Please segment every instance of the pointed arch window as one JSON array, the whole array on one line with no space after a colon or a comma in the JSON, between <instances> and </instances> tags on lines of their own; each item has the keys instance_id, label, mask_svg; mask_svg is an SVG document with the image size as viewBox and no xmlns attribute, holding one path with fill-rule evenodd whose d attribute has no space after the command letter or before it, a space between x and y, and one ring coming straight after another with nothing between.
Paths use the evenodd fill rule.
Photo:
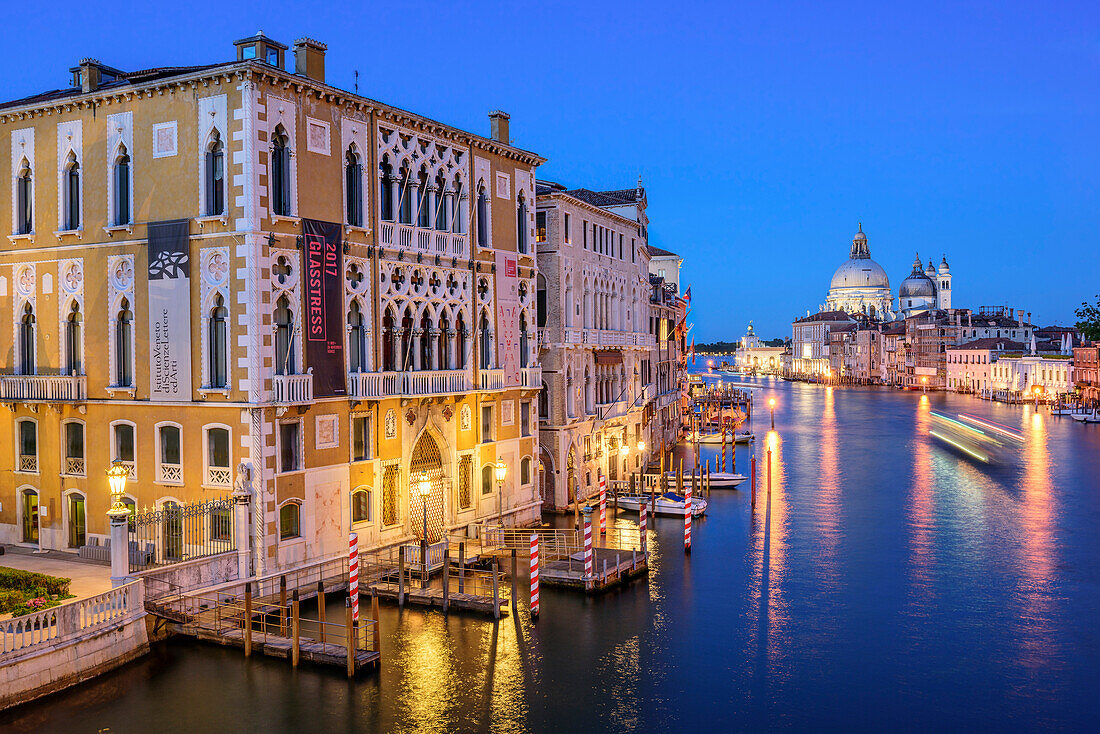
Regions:
<instances>
[{"instance_id":1,"label":"pointed arch window","mask_svg":"<svg viewBox=\"0 0 1100 734\"><path fill-rule=\"evenodd\" d=\"M80 167L74 153L70 152L67 160L64 181L64 230L77 230L80 225Z\"/></svg>"},{"instance_id":2,"label":"pointed arch window","mask_svg":"<svg viewBox=\"0 0 1100 734\"><path fill-rule=\"evenodd\" d=\"M439 231L449 231L447 219L448 214L447 207L447 200L449 196L443 176L441 172L436 178L435 182L436 192L436 200L434 204L434 208L435 229Z\"/></svg>"},{"instance_id":3,"label":"pointed arch window","mask_svg":"<svg viewBox=\"0 0 1100 734\"><path fill-rule=\"evenodd\" d=\"M429 180L426 172L422 171L418 177L418 182L415 193L416 194L415 201L417 225L422 228L429 228L431 225L431 218L428 186Z\"/></svg>"},{"instance_id":4,"label":"pointed arch window","mask_svg":"<svg viewBox=\"0 0 1100 734\"><path fill-rule=\"evenodd\" d=\"M293 347L294 331L293 316L288 299L284 296L278 299L274 315L276 331L276 373L281 375L296 374L296 362Z\"/></svg>"},{"instance_id":5,"label":"pointed arch window","mask_svg":"<svg viewBox=\"0 0 1100 734\"><path fill-rule=\"evenodd\" d=\"M480 359L480 369L488 369L491 367L491 341L490 326L486 315L484 313L481 318L479 333Z\"/></svg>"},{"instance_id":6,"label":"pointed arch window","mask_svg":"<svg viewBox=\"0 0 1100 734\"><path fill-rule=\"evenodd\" d=\"M33 185L31 172L28 161L24 159L17 177L16 187L17 191L16 234L31 234L33 230Z\"/></svg>"},{"instance_id":7,"label":"pointed arch window","mask_svg":"<svg viewBox=\"0 0 1100 734\"><path fill-rule=\"evenodd\" d=\"M345 163L346 215L348 224L352 226L363 226L362 168L359 156L353 144L347 151Z\"/></svg>"},{"instance_id":8,"label":"pointed arch window","mask_svg":"<svg viewBox=\"0 0 1100 734\"><path fill-rule=\"evenodd\" d=\"M211 135L211 140L205 154L205 178L206 216L215 216L225 214L225 182L224 147L218 131L214 130Z\"/></svg>"},{"instance_id":9,"label":"pointed arch window","mask_svg":"<svg viewBox=\"0 0 1100 734\"><path fill-rule=\"evenodd\" d=\"M120 146L119 154L115 161L113 189L115 220L113 224L118 227L131 223L130 201L131 197L131 160L125 146Z\"/></svg>"},{"instance_id":10,"label":"pointed arch window","mask_svg":"<svg viewBox=\"0 0 1100 734\"><path fill-rule=\"evenodd\" d=\"M452 232L459 234L465 234L466 230L466 195L461 180L456 180L454 187L453 203Z\"/></svg>"},{"instance_id":11,"label":"pointed arch window","mask_svg":"<svg viewBox=\"0 0 1100 734\"><path fill-rule=\"evenodd\" d=\"M489 246L489 226L488 197L484 185L479 187L477 198L477 207L476 211L477 221L477 237L478 245L484 247Z\"/></svg>"},{"instance_id":12,"label":"pointed arch window","mask_svg":"<svg viewBox=\"0 0 1100 734\"><path fill-rule=\"evenodd\" d=\"M434 369L433 362L434 353L432 340L431 336L433 327L430 315L426 309L422 316L420 324L420 337L419 341L420 353L420 370L430 370Z\"/></svg>"},{"instance_id":13,"label":"pointed arch window","mask_svg":"<svg viewBox=\"0 0 1100 734\"><path fill-rule=\"evenodd\" d=\"M123 298L115 318L115 386L122 387L133 387L132 340L133 316L128 299Z\"/></svg>"},{"instance_id":14,"label":"pointed arch window","mask_svg":"<svg viewBox=\"0 0 1100 734\"><path fill-rule=\"evenodd\" d=\"M394 181L392 165L387 160L383 160L379 165L380 183L380 215L382 220L389 221L394 221L393 200L393 192Z\"/></svg>"},{"instance_id":15,"label":"pointed arch window","mask_svg":"<svg viewBox=\"0 0 1100 734\"><path fill-rule=\"evenodd\" d=\"M366 371L368 363L368 344L366 332L366 323L358 301L352 301L348 317L348 323L349 341L348 345L349 363L349 371L355 373Z\"/></svg>"},{"instance_id":16,"label":"pointed arch window","mask_svg":"<svg viewBox=\"0 0 1100 734\"><path fill-rule=\"evenodd\" d=\"M519 347L519 361L521 369L528 367L528 351L529 342L527 318L525 313L521 313L519 325L520 334Z\"/></svg>"},{"instance_id":17,"label":"pointed arch window","mask_svg":"<svg viewBox=\"0 0 1100 734\"><path fill-rule=\"evenodd\" d=\"M208 329L209 383L212 388L226 388L228 377L228 344L227 335L228 311L224 304L223 295L217 294L208 318Z\"/></svg>"},{"instance_id":18,"label":"pointed arch window","mask_svg":"<svg viewBox=\"0 0 1100 734\"><path fill-rule=\"evenodd\" d=\"M19 326L19 372L23 375L36 375L35 328L36 321L33 306L28 302L24 307Z\"/></svg>"},{"instance_id":19,"label":"pointed arch window","mask_svg":"<svg viewBox=\"0 0 1100 734\"><path fill-rule=\"evenodd\" d=\"M517 244L519 253L528 253L528 245L527 208L525 199L521 194L517 207Z\"/></svg>"},{"instance_id":20,"label":"pointed arch window","mask_svg":"<svg viewBox=\"0 0 1100 734\"><path fill-rule=\"evenodd\" d=\"M70 375L77 375L82 374L82 340L81 336L82 320L79 303L73 301L65 325L66 365L66 373Z\"/></svg>"},{"instance_id":21,"label":"pointed arch window","mask_svg":"<svg viewBox=\"0 0 1100 734\"><path fill-rule=\"evenodd\" d=\"M398 177L399 195L399 217L400 223L407 224L413 224L413 206L411 173L408 168L402 167Z\"/></svg>"},{"instance_id":22,"label":"pointed arch window","mask_svg":"<svg viewBox=\"0 0 1100 734\"><path fill-rule=\"evenodd\" d=\"M456 358L458 362L457 369L465 369L467 365L467 354L466 354L468 330L463 316L460 312L456 321Z\"/></svg>"},{"instance_id":23,"label":"pointed arch window","mask_svg":"<svg viewBox=\"0 0 1100 734\"><path fill-rule=\"evenodd\" d=\"M283 126L278 125L272 137L271 168L271 202L273 214L281 216L290 216L290 156L289 139Z\"/></svg>"},{"instance_id":24,"label":"pointed arch window","mask_svg":"<svg viewBox=\"0 0 1100 734\"><path fill-rule=\"evenodd\" d=\"M383 332L383 370L388 371L396 371L396 322L394 314L391 309L387 309L384 317L382 326Z\"/></svg>"}]
</instances>

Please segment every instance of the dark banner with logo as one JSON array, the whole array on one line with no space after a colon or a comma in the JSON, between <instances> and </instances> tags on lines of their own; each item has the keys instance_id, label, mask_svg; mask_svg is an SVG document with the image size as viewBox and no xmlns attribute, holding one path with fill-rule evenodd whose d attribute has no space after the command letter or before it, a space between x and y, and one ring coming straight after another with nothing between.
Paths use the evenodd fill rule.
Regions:
<instances>
[{"instance_id":1,"label":"dark banner with logo","mask_svg":"<svg viewBox=\"0 0 1100 734\"><path fill-rule=\"evenodd\" d=\"M343 397L347 395L343 339L344 330L343 325L343 254L341 225L308 219L303 219L303 325L306 366L312 368L314 397Z\"/></svg>"},{"instance_id":2,"label":"dark banner with logo","mask_svg":"<svg viewBox=\"0 0 1100 734\"><path fill-rule=\"evenodd\" d=\"M148 223L148 269L150 380L150 399L165 401L188 401L192 400L190 365L190 336L191 324L189 270L189 219Z\"/></svg>"}]
</instances>

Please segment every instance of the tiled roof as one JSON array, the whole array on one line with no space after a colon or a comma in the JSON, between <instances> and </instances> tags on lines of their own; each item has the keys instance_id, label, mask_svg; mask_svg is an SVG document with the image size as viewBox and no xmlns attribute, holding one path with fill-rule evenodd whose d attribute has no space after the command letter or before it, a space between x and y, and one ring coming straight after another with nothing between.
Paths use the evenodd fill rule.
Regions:
<instances>
[{"instance_id":1,"label":"tiled roof","mask_svg":"<svg viewBox=\"0 0 1100 734\"><path fill-rule=\"evenodd\" d=\"M676 253L651 245L647 245L648 250L651 257L679 257Z\"/></svg>"},{"instance_id":2,"label":"tiled roof","mask_svg":"<svg viewBox=\"0 0 1100 734\"><path fill-rule=\"evenodd\" d=\"M563 192L568 195L598 207L619 206L637 203L639 199L637 189L629 189L610 191L596 191L581 188ZM644 188L641 195L644 197Z\"/></svg>"},{"instance_id":3,"label":"tiled roof","mask_svg":"<svg viewBox=\"0 0 1100 734\"><path fill-rule=\"evenodd\" d=\"M988 350L1019 351L1025 349L1025 345L1023 343L1004 338L987 337L974 340L955 346L948 346L947 349L952 350Z\"/></svg>"},{"instance_id":4,"label":"tiled roof","mask_svg":"<svg viewBox=\"0 0 1100 734\"><path fill-rule=\"evenodd\" d=\"M183 75L214 68L218 66L227 66L234 62L228 62L221 64L204 65L198 66L162 67L132 72L124 73L117 79L101 84L96 91L119 89L151 81ZM57 89L18 99L0 103L0 109L60 100L84 94L79 86L66 89Z\"/></svg>"},{"instance_id":5,"label":"tiled roof","mask_svg":"<svg viewBox=\"0 0 1100 734\"><path fill-rule=\"evenodd\" d=\"M819 312L797 320L793 323L821 322L826 321L851 322L851 315L843 311L826 311Z\"/></svg>"}]
</instances>

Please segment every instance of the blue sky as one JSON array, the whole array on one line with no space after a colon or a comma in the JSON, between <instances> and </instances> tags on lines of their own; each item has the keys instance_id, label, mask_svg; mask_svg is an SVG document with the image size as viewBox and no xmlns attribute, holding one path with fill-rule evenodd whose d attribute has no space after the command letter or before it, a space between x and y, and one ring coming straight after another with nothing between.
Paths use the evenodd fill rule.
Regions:
<instances>
[{"instance_id":1,"label":"blue sky","mask_svg":"<svg viewBox=\"0 0 1100 734\"><path fill-rule=\"evenodd\" d=\"M684 280L693 287L695 331L699 341L739 337L750 318L763 336L790 335L790 320L822 304L832 271L846 258L851 237L862 220L874 258L886 268L895 292L918 250L925 260L946 254L955 276L955 306L1006 304L1033 311L1039 323L1071 322L1078 303L1100 292L1100 183L1100 7L1095 3L879 3L521 3L230 3L193 0L186 3L50 4L8 21L19 42L3 44L0 55L8 72L0 92L6 100L67 84L68 68L87 55L124 69L230 60L233 40L262 30L285 43L306 35L328 43L327 81L350 90L357 69L362 93L485 134L489 109L509 111L514 142L549 158L539 175L572 186L615 189L633 185L640 173L649 194L652 243L685 255Z\"/></svg>"}]
</instances>

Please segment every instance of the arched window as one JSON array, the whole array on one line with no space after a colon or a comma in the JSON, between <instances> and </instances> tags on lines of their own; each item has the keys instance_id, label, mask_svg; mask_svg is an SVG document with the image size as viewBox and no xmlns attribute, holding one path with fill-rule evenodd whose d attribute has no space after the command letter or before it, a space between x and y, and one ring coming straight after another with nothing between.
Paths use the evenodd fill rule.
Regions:
<instances>
[{"instance_id":1,"label":"arched window","mask_svg":"<svg viewBox=\"0 0 1100 734\"><path fill-rule=\"evenodd\" d=\"M489 235L490 227L488 207L488 197L484 185L478 188L476 216L477 220L477 241L479 246L485 247L489 245Z\"/></svg>"},{"instance_id":2,"label":"arched window","mask_svg":"<svg viewBox=\"0 0 1100 734\"><path fill-rule=\"evenodd\" d=\"M547 289L545 276L541 273L539 273L536 280L536 322L538 328L545 328L547 319ZM571 295L571 290L568 294Z\"/></svg>"},{"instance_id":3,"label":"arched window","mask_svg":"<svg viewBox=\"0 0 1100 734\"><path fill-rule=\"evenodd\" d=\"M369 522L371 519L371 490L368 488L359 488L352 492L351 500L352 514L352 522Z\"/></svg>"},{"instance_id":4,"label":"arched window","mask_svg":"<svg viewBox=\"0 0 1100 734\"><path fill-rule=\"evenodd\" d=\"M402 166L398 175L399 197L399 217L400 223L407 224L413 224L414 210L412 193L413 183L410 170L406 166Z\"/></svg>"},{"instance_id":5,"label":"arched window","mask_svg":"<svg viewBox=\"0 0 1100 734\"><path fill-rule=\"evenodd\" d=\"M393 221L394 217L393 204L393 189L394 183L392 165L384 159L379 165L380 173L380 215L382 220Z\"/></svg>"},{"instance_id":6,"label":"arched window","mask_svg":"<svg viewBox=\"0 0 1100 734\"><path fill-rule=\"evenodd\" d=\"M454 185L453 204L453 214L451 224L452 231L460 234L464 234L466 230L466 215L465 194L461 180L456 180Z\"/></svg>"},{"instance_id":7,"label":"arched window","mask_svg":"<svg viewBox=\"0 0 1100 734\"><path fill-rule=\"evenodd\" d=\"M26 488L21 492L22 538L23 543L37 543L39 538L38 493L34 489Z\"/></svg>"},{"instance_id":8,"label":"arched window","mask_svg":"<svg viewBox=\"0 0 1100 734\"><path fill-rule=\"evenodd\" d=\"M35 353L35 325L36 321L32 304L27 303L24 307L19 326L19 373L23 375L32 375L36 374Z\"/></svg>"},{"instance_id":9,"label":"arched window","mask_svg":"<svg viewBox=\"0 0 1100 734\"><path fill-rule=\"evenodd\" d=\"M482 495L486 495L491 494L492 490L494 475L494 467L491 465L485 465L482 470L481 475L481 491Z\"/></svg>"},{"instance_id":10,"label":"arched window","mask_svg":"<svg viewBox=\"0 0 1100 734\"><path fill-rule=\"evenodd\" d=\"M277 302L274 317L276 329L276 374L283 375L296 374L296 364L293 346L294 331L293 324L293 315L286 297L282 295Z\"/></svg>"},{"instance_id":11,"label":"arched window","mask_svg":"<svg viewBox=\"0 0 1100 734\"><path fill-rule=\"evenodd\" d=\"M451 329L446 313L440 315L438 327L438 346L437 351L438 369L445 370L454 369L451 350L451 343L449 333Z\"/></svg>"},{"instance_id":12,"label":"arched window","mask_svg":"<svg viewBox=\"0 0 1100 734\"><path fill-rule=\"evenodd\" d=\"M520 469L520 485L528 485L531 481L531 461L530 457L525 457L521 460Z\"/></svg>"},{"instance_id":13,"label":"arched window","mask_svg":"<svg viewBox=\"0 0 1100 734\"><path fill-rule=\"evenodd\" d=\"M122 226L131 223L130 199L131 183L130 159L125 147L121 146L115 163L113 195L114 199L115 226Z\"/></svg>"},{"instance_id":14,"label":"arched window","mask_svg":"<svg viewBox=\"0 0 1100 734\"><path fill-rule=\"evenodd\" d=\"M521 313L519 325L520 334L519 347L519 359L520 367L524 368L528 366L528 352L529 342L527 321L525 313Z\"/></svg>"},{"instance_id":15,"label":"arched window","mask_svg":"<svg viewBox=\"0 0 1100 734\"><path fill-rule=\"evenodd\" d=\"M206 203L206 216L212 216L224 214L225 191L224 146L217 130L213 130L205 156L205 181Z\"/></svg>"},{"instance_id":16,"label":"arched window","mask_svg":"<svg viewBox=\"0 0 1100 734\"><path fill-rule=\"evenodd\" d=\"M412 352L412 342L413 318L411 310L408 306L403 315L400 327L401 363L398 367L399 370L406 371L412 368L413 353Z\"/></svg>"},{"instance_id":17,"label":"arched window","mask_svg":"<svg viewBox=\"0 0 1100 734\"><path fill-rule=\"evenodd\" d=\"M539 393L538 402L538 407L539 417L546 420L549 416L549 401L548 388L545 382L543 382Z\"/></svg>"},{"instance_id":18,"label":"arched window","mask_svg":"<svg viewBox=\"0 0 1100 734\"><path fill-rule=\"evenodd\" d=\"M67 475L83 476L85 472L84 437L85 425L78 421L70 421L63 424L64 459L63 473Z\"/></svg>"},{"instance_id":19,"label":"arched window","mask_svg":"<svg viewBox=\"0 0 1100 734\"><path fill-rule=\"evenodd\" d=\"M28 161L24 157L17 177L17 183L16 187L17 193L16 234L30 234L33 230L33 189L31 172Z\"/></svg>"},{"instance_id":20,"label":"arched window","mask_svg":"<svg viewBox=\"0 0 1100 734\"><path fill-rule=\"evenodd\" d=\"M223 388L227 386L228 359L228 350L227 333L228 311L224 304L224 299L219 293L215 298L208 320L209 381L210 387Z\"/></svg>"},{"instance_id":21,"label":"arched window","mask_svg":"<svg viewBox=\"0 0 1100 734\"><path fill-rule=\"evenodd\" d=\"M383 334L383 370L390 371L396 370L396 322L392 309L387 308L382 324Z\"/></svg>"},{"instance_id":22,"label":"arched window","mask_svg":"<svg viewBox=\"0 0 1100 734\"><path fill-rule=\"evenodd\" d=\"M206 433L207 446L206 451L206 484L217 486L229 486L232 481L230 439L230 433L227 429L219 427L210 427Z\"/></svg>"},{"instance_id":23,"label":"arched window","mask_svg":"<svg viewBox=\"0 0 1100 734\"><path fill-rule=\"evenodd\" d=\"M520 194L517 207L517 244L519 253L526 253L528 250L528 237L527 208L524 196Z\"/></svg>"},{"instance_id":24,"label":"arched window","mask_svg":"<svg viewBox=\"0 0 1100 734\"><path fill-rule=\"evenodd\" d=\"M133 387L132 340L132 327L133 317L128 300L123 297L115 321L115 385L119 387Z\"/></svg>"},{"instance_id":25,"label":"arched window","mask_svg":"<svg viewBox=\"0 0 1100 734\"><path fill-rule=\"evenodd\" d=\"M420 355L420 370L430 370L434 369L433 360L434 355L433 344L431 336L432 332L432 321L429 313L425 308L420 324L420 337L419 341Z\"/></svg>"},{"instance_id":26,"label":"arched window","mask_svg":"<svg viewBox=\"0 0 1100 734\"><path fill-rule=\"evenodd\" d=\"M366 371L368 363L368 352L369 346L366 333L366 324L358 301L352 301L348 317L349 341L348 345L349 365L349 371L354 373Z\"/></svg>"},{"instance_id":27,"label":"arched window","mask_svg":"<svg viewBox=\"0 0 1100 734\"><path fill-rule=\"evenodd\" d=\"M64 187L64 212L65 216L64 229L69 230L77 230L80 225L80 169L79 164L74 154L70 152L67 160Z\"/></svg>"},{"instance_id":28,"label":"arched window","mask_svg":"<svg viewBox=\"0 0 1100 734\"><path fill-rule=\"evenodd\" d=\"M290 158L289 139L283 126L277 126L272 138L270 191L273 214L281 216L290 216L291 209L290 204Z\"/></svg>"},{"instance_id":29,"label":"arched window","mask_svg":"<svg viewBox=\"0 0 1100 734\"><path fill-rule=\"evenodd\" d=\"M362 167L359 156L354 145L351 145L346 153L345 166L346 210L347 223L352 226L363 226Z\"/></svg>"},{"instance_id":30,"label":"arched window","mask_svg":"<svg viewBox=\"0 0 1100 734\"><path fill-rule=\"evenodd\" d=\"M465 369L467 364L467 357L466 353L467 343L467 335L468 331L463 316L460 312L456 322L456 358L458 362L457 369Z\"/></svg>"},{"instance_id":31,"label":"arched window","mask_svg":"<svg viewBox=\"0 0 1100 734\"><path fill-rule=\"evenodd\" d=\"M175 484L183 482L182 471L181 446L181 432L179 426L167 424L158 427L158 447L159 451L157 473L158 481Z\"/></svg>"},{"instance_id":32,"label":"arched window","mask_svg":"<svg viewBox=\"0 0 1100 734\"><path fill-rule=\"evenodd\" d=\"M37 424L32 420L27 419L18 421L18 452L19 456L18 471L23 472L34 473L38 471L37 436Z\"/></svg>"},{"instance_id":33,"label":"arched window","mask_svg":"<svg viewBox=\"0 0 1100 734\"><path fill-rule=\"evenodd\" d=\"M68 495L67 507L68 515L68 547L78 548L86 544L86 523L85 498L82 494L74 492Z\"/></svg>"},{"instance_id":34,"label":"arched window","mask_svg":"<svg viewBox=\"0 0 1100 734\"><path fill-rule=\"evenodd\" d=\"M300 506L294 502L289 502L280 508L279 516L280 540L286 540L296 538L300 536Z\"/></svg>"},{"instance_id":35,"label":"arched window","mask_svg":"<svg viewBox=\"0 0 1100 734\"><path fill-rule=\"evenodd\" d=\"M65 324L66 366L66 375L78 375L82 373L82 340L81 336L82 320L79 303L74 301L71 306L69 314Z\"/></svg>"},{"instance_id":36,"label":"arched window","mask_svg":"<svg viewBox=\"0 0 1100 734\"><path fill-rule=\"evenodd\" d=\"M488 369L491 367L491 341L490 328L487 316L483 313L481 319L479 334L480 360L480 369Z\"/></svg>"},{"instance_id":37,"label":"arched window","mask_svg":"<svg viewBox=\"0 0 1100 734\"><path fill-rule=\"evenodd\" d=\"M428 185L429 181L426 171L421 171L418 176L415 192L415 201L417 226L424 228L428 228L432 225L432 220L430 208Z\"/></svg>"},{"instance_id":38,"label":"arched window","mask_svg":"<svg viewBox=\"0 0 1100 734\"><path fill-rule=\"evenodd\" d=\"M441 172L435 179L436 198L434 206L434 211L435 229L441 231L448 231L447 214L448 214L447 207L446 182Z\"/></svg>"}]
</instances>

